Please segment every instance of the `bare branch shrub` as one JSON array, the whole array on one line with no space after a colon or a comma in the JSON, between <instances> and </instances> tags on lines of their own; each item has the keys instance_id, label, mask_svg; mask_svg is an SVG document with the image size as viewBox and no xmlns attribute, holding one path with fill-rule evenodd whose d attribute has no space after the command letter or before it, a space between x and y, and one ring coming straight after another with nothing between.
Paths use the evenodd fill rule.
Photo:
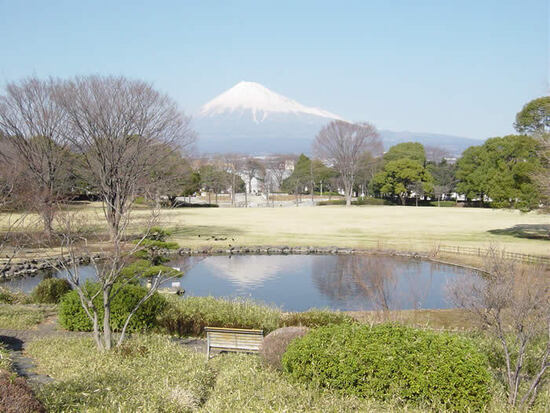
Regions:
<instances>
[{"instance_id":1,"label":"bare branch shrub","mask_svg":"<svg viewBox=\"0 0 550 413\"><path fill-rule=\"evenodd\" d=\"M461 277L450 288L450 294L456 305L469 311L479 323L481 328L499 342L504 354L505 368L505 382L508 393L508 403L513 406L532 405L542 381L549 376L544 374L550 365L550 285L548 274L544 268L523 265L503 259L502 253L493 248L489 252L485 260L486 277ZM526 373L525 358L530 345L540 337L545 343L544 349L538 358L538 369L532 376Z\"/></svg>"}]
</instances>

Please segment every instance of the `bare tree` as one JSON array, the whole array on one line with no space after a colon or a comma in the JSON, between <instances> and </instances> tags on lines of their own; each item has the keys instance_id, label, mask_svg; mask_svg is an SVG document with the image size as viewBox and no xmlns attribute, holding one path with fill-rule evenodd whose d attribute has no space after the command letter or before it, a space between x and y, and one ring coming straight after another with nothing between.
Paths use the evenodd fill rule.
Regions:
<instances>
[{"instance_id":1,"label":"bare tree","mask_svg":"<svg viewBox=\"0 0 550 413\"><path fill-rule=\"evenodd\" d=\"M351 205L351 200L355 181L357 173L360 167L361 156L368 151L374 154L380 152L382 148L378 133L373 125L367 123L357 124L350 123L343 121L335 120L320 130L316 138L314 144L314 150L318 157L330 164L339 173L343 185L346 198L346 206Z\"/></svg>"},{"instance_id":2,"label":"bare tree","mask_svg":"<svg viewBox=\"0 0 550 413\"><path fill-rule=\"evenodd\" d=\"M53 260L58 269L64 272L68 281L79 296L81 305L92 324L93 337L99 350L109 350L113 343L110 321L106 316L103 320L103 333L100 329L100 309L96 299L100 296L103 300L103 311L110 315L110 303L122 290L127 285L140 280L144 278L147 267L130 275L121 276L122 271L133 259L138 252L143 251L146 247L145 239L151 234L151 230L158 221L159 211L155 208L144 226L145 232L136 240L113 255L110 244L98 251L97 246L92 250L88 245L89 230L87 230L87 223L88 217L72 211L67 211L59 213L56 218L61 240L61 255L64 260ZM171 279L182 276L182 272L177 269L160 269L154 274L146 274L149 279L148 291L137 302L126 317L121 331L116 342L118 346L125 340L127 330L131 320L143 303L153 296L160 286ZM97 290L91 289L81 280L80 265L80 259L84 256L88 257L101 286ZM125 215L120 227L126 229L131 222L129 215ZM105 285L113 281L108 297L105 296Z\"/></svg>"},{"instance_id":3,"label":"bare tree","mask_svg":"<svg viewBox=\"0 0 550 413\"><path fill-rule=\"evenodd\" d=\"M103 301L103 332L101 348L108 349L112 348L111 313L111 302L116 290L115 285L121 280L128 244L125 240L130 219L131 207L140 183L147 180L157 165L163 162L167 154L166 147L185 149L190 147L196 137L189 127L189 119L179 111L175 102L167 96L158 92L145 82L129 80L123 77L88 76L65 82L57 91L56 100L63 108L71 128L68 139L81 156L88 169L103 203L103 209L110 236L110 258L104 265L98 266L97 276ZM140 247L139 242L131 248ZM84 308L86 303L82 300Z\"/></svg>"},{"instance_id":4,"label":"bare tree","mask_svg":"<svg viewBox=\"0 0 550 413\"><path fill-rule=\"evenodd\" d=\"M257 159L253 157L249 156L243 160L242 164L242 171L247 181L247 184L245 188L245 206L248 207L247 192L252 194L252 181L255 179L260 179L263 175L265 171L261 162Z\"/></svg>"},{"instance_id":5,"label":"bare tree","mask_svg":"<svg viewBox=\"0 0 550 413\"><path fill-rule=\"evenodd\" d=\"M43 81L33 77L21 81L9 83L6 87L6 94L0 97L0 133L4 135L13 150L3 155L12 164L24 164L26 170L30 177L28 184L33 189L26 193L33 196L30 203L42 218L45 232L51 237L53 230L52 225L55 213L56 205L67 189L68 168L69 160L69 142L67 138L67 115L54 96L59 85L59 81L51 79Z\"/></svg>"},{"instance_id":6,"label":"bare tree","mask_svg":"<svg viewBox=\"0 0 550 413\"><path fill-rule=\"evenodd\" d=\"M457 305L468 310L486 331L499 342L504 355L505 367L505 381L508 392L508 401L510 405L523 407L527 405L532 405L550 363L550 287L547 274L544 269L531 266L522 266L514 262L506 261L500 252L493 248L486 258L486 276L482 278L469 276L460 278L450 288L450 295ZM538 355L538 364L533 375L526 373L525 363L529 346L539 337L543 337L544 347ZM520 393L521 383L525 380L529 381L521 397Z\"/></svg>"},{"instance_id":7,"label":"bare tree","mask_svg":"<svg viewBox=\"0 0 550 413\"><path fill-rule=\"evenodd\" d=\"M234 207L236 204L236 195L239 189L239 185L242 180L240 174L243 170L243 156L239 154L225 154L224 157L224 164L227 171L230 176L231 200L231 205ZM245 198L246 196L246 186L245 188Z\"/></svg>"},{"instance_id":8,"label":"bare tree","mask_svg":"<svg viewBox=\"0 0 550 413\"><path fill-rule=\"evenodd\" d=\"M269 172L272 177L273 182L274 186L274 190L279 190L283 184L284 179L290 175L289 169L289 165L294 163L298 157L295 155L276 155L267 159L265 167Z\"/></svg>"},{"instance_id":9,"label":"bare tree","mask_svg":"<svg viewBox=\"0 0 550 413\"><path fill-rule=\"evenodd\" d=\"M443 148L436 146L426 145L425 148L426 160L429 162L433 162L438 163L445 159L450 157L450 155L449 151Z\"/></svg>"}]
</instances>

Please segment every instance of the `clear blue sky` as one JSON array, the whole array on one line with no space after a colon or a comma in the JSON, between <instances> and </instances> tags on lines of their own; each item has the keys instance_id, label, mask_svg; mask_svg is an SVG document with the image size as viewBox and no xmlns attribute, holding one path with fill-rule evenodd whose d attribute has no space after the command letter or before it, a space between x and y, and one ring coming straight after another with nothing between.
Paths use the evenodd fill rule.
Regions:
<instances>
[{"instance_id":1,"label":"clear blue sky","mask_svg":"<svg viewBox=\"0 0 550 413\"><path fill-rule=\"evenodd\" d=\"M370 121L382 129L445 133L475 138L483 138L511 133L515 114L527 100L549 94L549 8L546 0L491 0L325 1L207 1L54 1L0 0L0 84L30 75L66 77L78 74L120 74L149 81L175 98L187 113L192 114L204 103L241 80L255 81L307 105L318 106L352 120Z\"/></svg>"}]
</instances>

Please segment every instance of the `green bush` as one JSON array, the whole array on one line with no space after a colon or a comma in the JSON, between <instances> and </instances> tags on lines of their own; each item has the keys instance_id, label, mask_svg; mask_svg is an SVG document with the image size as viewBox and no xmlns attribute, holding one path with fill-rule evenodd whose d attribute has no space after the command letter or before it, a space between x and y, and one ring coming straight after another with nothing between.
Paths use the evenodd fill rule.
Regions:
<instances>
[{"instance_id":1,"label":"green bush","mask_svg":"<svg viewBox=\"0 0 550 413\"><path fill-rule=\"evenodd\" d=\"M334 324L341 324L345 323L349 324L354 322L354 319L348 315L344 313L336 311L313 309L305 312L301 312L287 313L282 316L281 323L282 326L301 326L313 328Z\"/></svg>"},{"instance_id":2,"label":"green bush","mask_svg":"<svg viewBox=\"0 0 550 413\"><path fill-rule=\"evenodd\" d=\"M284 370L297 380L343 391L347 394L372 398L383 401L400 400L420 405L428 405L439 410L470 411L484 410L490 399L491 376L487 368L487 360L468 339L447 333L435 333L392 324L384 324L373 326L354 324L341 324L318 328L290 344L282 360Z\"/></svg>"},{"instance_id":3,"label":"green bush","mask_svg":"<svg viewBox=\"0 0 550 413\"><path fill-rule=\"evenodd\" d=\"M146 294L148 290L146 288L139 285L128 284L123 286L119 292L114 297L111 302L111 326L114 331L121 331L127 317L135 306ZM77 291L71 291L62 298L59 307L59 321L61 326L66 329L72 331L92 331L93 327L92 323L83 309ZM166 299L161 295L157 293L144 302L132 317L128 327L128 331L132 332L149 330L156 325L156 318L164 309L166 305ZM102 326L103 318L103 303L102 294L100 294L94 299L94 304L98 310L100 327ZM87 283L84 289L87 295L91 296L97 292L100 287L98 283ZM116 284L115 289L120 288Z\"/></svg>"},{"instance_id":4,"label":"green bush","mask_svg":"<svg viewBox=\"0 0 550 413\"><path fill-rule=\"evenodd\" d=\"M170 334L181 336L197 336L202 335L206 326L217 327L246 328L263 329L265 334L278 328L281 316L281 310L258 304L250 300L242 299L222 299L211 297L187 297L183 298L169 297L169 304L158 320L160 327Z\"/></svg>"},{"instance_id":5,"label":"green bush","mask_svg":"<svg viewBox=\"0 0 550 413\"><path fill-rule=\"evenodd\" d=\"M33 302L44 304L57 304L65 294L72 290L72 288L68 280L55 278L45 278L33 289L31 296Z\"/></svg>"},{"instance_id":6,"label":"green bush","mask_svg":"<svg viewBox=\"0 0 550 413\"><path fill-rule=\"evenodd\" d=\"M31 302L30 297L26 294L22 292L17 291L13 291L9 289L4 287L0 287L0 304L27 304Z\"/></svg>"}]
</instances>

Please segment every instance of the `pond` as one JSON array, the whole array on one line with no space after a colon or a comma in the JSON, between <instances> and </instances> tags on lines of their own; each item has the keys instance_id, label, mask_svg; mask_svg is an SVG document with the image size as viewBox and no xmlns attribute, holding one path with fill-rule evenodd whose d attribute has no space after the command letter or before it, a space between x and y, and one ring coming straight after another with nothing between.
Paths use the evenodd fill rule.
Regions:
<instances>
[{"instance_id":1,"label":"pond","mask_svg":"<svg viewBox=\"0 0 550 413\"><path fill-rule=\"evenodd\" d=\"M452 308L453 304L447 297L447 286L457 277L479 277L475 272L459 267L435 263L423 260L381 255L240 255L236 256L180 257L167 265L188 269L183 277L174 281L179 281L187 296L245 297L280 307L287 311L302 311L312 308L329 308L339 310L364 310L439 309ZM30 292L44 276L36 276L3 282L4 287ZM82 266L81 279L94 276L94 267ZM62 272L54 275L61 278Z\"/></svg>"}]
</instances>

